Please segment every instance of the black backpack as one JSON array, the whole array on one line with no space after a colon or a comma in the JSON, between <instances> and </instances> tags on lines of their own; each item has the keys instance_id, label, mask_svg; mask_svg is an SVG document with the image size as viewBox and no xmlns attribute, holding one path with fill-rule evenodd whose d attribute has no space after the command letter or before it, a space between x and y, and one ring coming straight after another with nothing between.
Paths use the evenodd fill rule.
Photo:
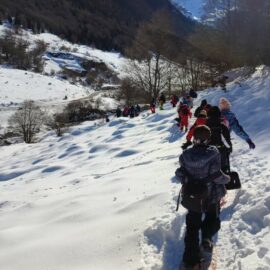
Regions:
<instances>
[{"instance_id":1,"label":"black backpack","mask_svg":"<svg viewBox=\"0 0 270 270\"><path fill-rule=\"evenodd\" d=\"M181 202L182 206L191 211L197 212L201 213L206 211L208 207L209 203L209 187L205 180L193 180L192 181L188 181L188 183L183 185L181 191Z\"/></svg>"},{"instance_id":2,"label":"black backpack","mask_svg":"<svg viewBox=\"0 0 270 270\"><path fill-rule=\"evenodd\" d=\"M175 210L179 210L178 209L181 197L181 202L182 206L188 210L195 212L202 213L206 211L210 203L210 197L212 190L213 185L212 181L208 178L200 179L196 179L192 178L184 169L184 174L186 175L187 179L186 183L182 185L178 199L177 205L177 209ZM180 168L181 171L184 168Z\"/></svg>"}]
</instances>

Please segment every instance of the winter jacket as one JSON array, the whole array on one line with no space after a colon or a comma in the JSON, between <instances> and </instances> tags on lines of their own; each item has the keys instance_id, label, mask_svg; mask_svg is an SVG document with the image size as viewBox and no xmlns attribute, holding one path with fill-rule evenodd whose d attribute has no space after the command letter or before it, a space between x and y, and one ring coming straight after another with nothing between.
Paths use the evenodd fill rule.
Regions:
<instances>
[{"instance_id":1,"label":"winter jacket","mask_svg":"<svg viewBox=\"0 0 270 270\"><path fill-rule=\"evenodd\" d=\"M159 98L159 102L161 103L162 101L163 105L166 101L165 95L163 93Z\"/></svg>"},{"instance_id":2,"label":"winter jacket","mask_svg":"<svg viewBox=\"0 0 270 270\"><path fill-rule=\"evenodd\" d=\"M198 96L198 94L196 93L197 92L192 89L190 89L189 93L189 97L190 96L193 98L197 98Z\"/></svg>"},{"instance_id":3,"label":"winter jacket","mask_svg":"<svg viewBox=\"0 0 270 270\"><path fill-rule=\"evenodd\" d=\"M200 145L196 145L191 148L184 151L181 155L179 159L180 165L181 166L176 172L176 176L179 181L184 185L187 181L187 176L185 172L194 179L207 179L209 176L209 180L211 180L211 185L209 185L210 203L218 203L222 197L226 194L226 190L224 185L229 182L229 177L224 174L221 170L221 161L220 154L216 147L212 146Z\"/></svg>"},{"instance_id":4,"label":"winter jacket","mask_svg":"<svg viewBox=\"0 0 270 270\"><path fill-rule=\"evenodd\" d=\"M134 118L135 116L135 110L134 106L131 106L130 110L129 108L129 114L130 118Z\"/></svg>"},{"instance_id":5,"label":"winter jacket","mask_svg":"<svg viewBox=\"0 0 270 270\"><path fill-rule=\"evenodd\" d=\"M182 105L180 109L179 116L180 119L181 117L181 126L184 126L188 127L188 118L191 118L192 116L192 114L188 106L186 105Z\"/></svg>"},{"instance_id":6,"label":"winter jacket","mask_svg":"<svg viewBox=\"0 0 270 270\"><path fill-rule=\"evenodd\" d=\"M244 131L243 127L239 124L239 122L236 117L234 113L229 110L222 110L221 113L225 120L226 121L227 121L229 126L228 127L230 132L233 130L236 134L237 135L241 138L246 141L250 139L248 134Z\"/></svg>"},{"instance_id":7,"label":"winter jacket","mask_svg":"<svg viewBox=\"0 0 270 270\"><path fill-rule=\"evenodd\" d=\"M231 147L233 147L232 146L229 129L228 129L224 123L222 123L222 119L213 117L214 118L208 118L206 122L206 124L211 130L211 134L210 145L213 145L219 147L223 147L225 146L222 140L222 136L224 138L227 144Z\"/></svg>"},{"instance_id":8,"label":"winter jacket","mask_svg":"<svg viewBox=\"0 0 270 270\"><path fill-rule=\"evenodd\" d=\"M121 117L122 112L120 108L117 108L116 113L116 115L118 118Z\"/></svg>"},{"instance_id":9,"label":"winter jacket","mask_svg":"<svg viewBox=\"0 0 270 270\"><path fill-rule=\"evenodd\" d=\"M179 100L179 98L175 95L173 95L171 100L171 104L175 107Z\"/></svg>"},{"instance_id":10,"label":"winter jacket","mask_svg":"<svg viewBox=\"0 0 270 270\"><path fill-rule=\"evenodd\" d=\"M207 120L208 119L204 117L201 117L197 118L197 119L190 129L186 137L187 141L191 141L191 139L192 139L195 128L200 125L205 125Z\"/></svg>"},{"instance_id":11,"label":"winter jacket","mask_svg":"<svg viewBox=\"0 0 270 270\"><path fill-rule=\"evenodd\" d=\"M123 114L124 117L128 117L129 113L129 108L127 107L125 107L122 114Z\"/></svg>"}]
</instances>

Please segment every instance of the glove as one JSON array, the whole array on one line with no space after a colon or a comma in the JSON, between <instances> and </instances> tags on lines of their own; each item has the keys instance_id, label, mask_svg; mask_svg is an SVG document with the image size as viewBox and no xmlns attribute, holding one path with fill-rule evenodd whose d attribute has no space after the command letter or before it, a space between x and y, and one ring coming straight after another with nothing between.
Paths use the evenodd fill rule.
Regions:
<instances>
[{"instance_id":1,"label":"glove","mask_svg":"<svg viewBox=\"0 0 270 270\"><path fill-rule=\"evenodd\" d=\"M246 141L249 145L250 150L251 149L255 149L256 146L255 145L252 141L251 139L247 139Z\"/></svg>"},{"instance_id":2,"label":"glove","mask_svg":"<svg viewBox=\"0 0 270 270\"><path fill-rule=\"evenodd\" d=\"M182 146L182 149L185 150L191 145L192 145L192 142L190 141L185 142Z\"/></svg>"}]
</instances>

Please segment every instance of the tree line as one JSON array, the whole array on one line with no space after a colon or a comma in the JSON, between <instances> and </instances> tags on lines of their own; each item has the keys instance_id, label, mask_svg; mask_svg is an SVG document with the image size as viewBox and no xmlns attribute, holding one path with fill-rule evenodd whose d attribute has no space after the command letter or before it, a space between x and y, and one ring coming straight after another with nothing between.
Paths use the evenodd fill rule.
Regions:
<instances>
[{"instance_id":1,"label":"tree line","mask_svg":"<svg viewBox=\"0 0 270 270\"><path fill-rule=\"evenodd\" d=\"M175 17L184 26L190 24L180 13L176 11L169 0L138 0L134 1L112 0L38 0L18 0L14 1L10 0L0 0L0 19L5 19L9 18L10 22L27 29L31 29L36 33L40 33L46 31L57 35L74 43L80 43L88 45L92 45L100 49L107 50L115 50L123 52L132 42L139 24L151 18L152 14L160 9L165 9L169 11L172 17Z\"/></svg>"}]
</instances>

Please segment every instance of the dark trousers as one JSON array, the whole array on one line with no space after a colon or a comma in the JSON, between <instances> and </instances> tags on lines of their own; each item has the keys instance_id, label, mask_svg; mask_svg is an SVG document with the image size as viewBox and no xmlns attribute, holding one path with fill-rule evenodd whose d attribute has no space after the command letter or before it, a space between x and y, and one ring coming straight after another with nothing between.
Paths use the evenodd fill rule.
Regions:
<instances>
[{"instance_id":1,"label":"dark trousers","mask_svg":"<svg viewBox=\"0 0 270 270\"><path fill-rule=\"evenodd\" d=\"M220 217L219 219L220 209L219 204L213 204L209 206L208 211L204 214L204 218L202 221L203 213L199 213L190 211L187 213L186 220L186 233L184 241L185 241L185 248L183 256L183 262L192 266L197 264L200 260L200 238L199 234L201 229L201 235L202 239L206 238L211 239L219 231L220 227Z\"/></svg>"},{"instance_id":2,"label":"dark trousers","mask_svg":"<svg viewBox=\"0 0 270 270\"><path fill-rule=\"evenodd\" d=\"M223 147L218 148L219 151L221 156L221 167L222 171L226 174L229 174L230 170L230 166L229 153L225 146Z\"/></svg>"}]
</instances>

